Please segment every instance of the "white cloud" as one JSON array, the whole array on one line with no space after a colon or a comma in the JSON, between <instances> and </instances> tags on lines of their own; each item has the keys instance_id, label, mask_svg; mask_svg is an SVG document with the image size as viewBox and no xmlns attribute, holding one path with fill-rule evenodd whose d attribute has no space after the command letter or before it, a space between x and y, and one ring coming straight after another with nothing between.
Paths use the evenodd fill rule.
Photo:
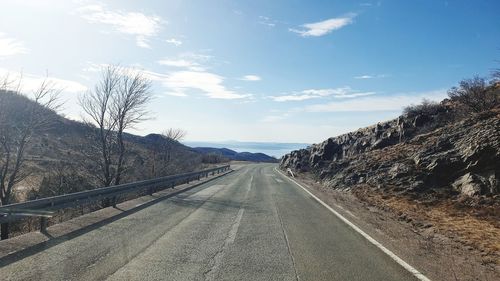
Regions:
<instances>
[{"instance_id":1,"label":"white cloud","mask_svg":"<svg viewBox=\"0 0 500 281\"><path fill-rule=\"evenodd\" d=\"M183 42L182 41L175 38L171 38L164 41L170 44L174 44L172 45L179 46L183 44Z\"/></svg>"},{"instance_id":2,"label":"white cloud","mask_svg":"<svg viewBox=\"0 0 500 281\"><path fill-rule=\"evenodd\" d=\"M60 89L65 92L78 93L85 91L87 87L80 83L75 81L58 78L57 77L43 76L25 73L21 73L0 68L0 78L7 77L9 81L21 81L21 87L20 91L29 92L36 91L44 81L52 83L55 88Z\"/></svg>"},{"instance_id":3,"label":"white cloud","mask_svg":"<svg viewBox=\"0 0 500 281\"><path fill-rule=\"evenodd\" d=\"M225 78L217 74L209 72L204 64L211 60L212 56L201 53L188 52L180 54L178 59L165 59L158 61L159 64L172 67L183 68L183 70L175 71L164 74L153 73L153 80L158 80L165 87L171 90L167 95L178 96L187 96L187 92L191 90L197 90L202 92L210 98L221 99L237 99L250 98L252 95L237 93L236 91L228 89L223 83Z\"/></svg>"},{"instance_id":4,"label":"white cloud","mask_svg":"<svg viewBox=\"0 0 500 281\"><path fill-rule=\"evenodd\" d=\"M288 95L274 96L270 96L273 100L278 102L293 101L301 101L305 100L316 99L324 97L331 97L339 99L343 99L374 95L376 92L361 92L355 91L349 87L339 87L341 88L325 89L312 89L304 90L300 92L296 92Z\"/></svg>"},{"instance_id":5,"label":"white cloud","mask_svg":"<svg viewBox=\"0 0 500 281\"><path fill-rule=\"evenodd\" d=\"M13 38L9 38L5 33L0 32L0 58L11 56L19 54L24 54L28 52L28 50L24 45L23 43Z\"/></svg>"},{"instance_id":6,"label":"white cloud","mask_svg":"<svg viewBox=\"0 0 500 281\"><path fill-rule=\"evenodd\" d=\"M83 19L87 20L90 23L97 23L106 24L112 26L116 32L132 35L136 37L136 43L139 47L146 48L150 48L149 42L149 38L156 36L160 30L161 24L163 21L160 17L147 15L139 12L130 12L106 10L102 5L90 5L79 8L77 11Z\"/></svg>"},{"instance_id":7,"label":"white cloud","mask_svg":"<svg viewBox=\"0 0 500 281\"><path fill-rule=\"evenodd\" d=\"M223 85L224 77L209 72L189 71L178 71L167 74L161 81L163 85L173 90L178 95L181 93L185 94L186 90L192 89L202 91L207 97L218 99L239 99L249 97L250 95L236 93L236 92L228 89Z\"/></svg>"},{"instance_id":8,"label":"white cloud","mask_svg":"<svg viewBox=\"0 0 500 281\"><path fill-rule=\"evenodd\" d=\"M372 74L368 75L368 74L366 75L362 75L353 77L356 79L370 79L381 78L385 78L389 76L386 74L370 75Z\"/></svg>"},{"instance_id":9,"label":"white cloud","mask_svg":"<svg viewBox=\"0 0 500 281\"><path fill-rule=\"evenodd\" d=\"M371 79L375 77L371 75L363 75L354 77L356 79Z\"/></svg>"},{"instance_id":10,"label":"white cloud","mask_svg":"<svg viewBox=\"0 0 500 281\"><path fill-rule=\"evenodd\" d=\"M208 67L201 65L209 61L212 57L209 55L194 53L182 53L179 57L174 59L169 59L167 58L157 61L161 65L173 67L186 68L193 71L205 71Z\"/></svg>"},{"instance_id":11,"label":"white cloud","mask_svg":"<svg viewBox=\"0 0 500 281\"><path fill-rule=\"evenodd\" d=\"M187 68L200 67L200 65L199 63L183 59L162 59L164 60L160 60L157 62L161 65L177 67L183 67Z\"/></svg>"},{"instance_id":12,"label":"white cloud","mask_svg":"<svg viewBox=\"0 0 500 281\"><path fill-rule=\"evenodd\" d=\"M259 20L258 23L261 24L265 25L269 27L275 27L276 25L276 21L275 21L268 17L264 16L259 16Z\"/></svg>"},{"instance_id":13,"label":"white cloud","mask_svg":"<svg viewBox=\"0 0 500 281\"><path fill-rule=\"evenodd\" d=\"M136 38L136 42L137 46L138 46L142 48L152 49L151 48L151 47L147 39L146 39L142 36L137 36Z\"/></svg>"},{"instance_id":14,"label":"white cloud","mask_svg":"<svg viewBox=\"0 0 500 281\"><path fill-rule=\"evenodd\" d=\"M238 80L249 81L258 81L262 80L260 76L254 75L246 75L242 77Z\"/></svg>"},{"instance_id":15,"label":"white cloud","mask_svg":"<svg viewBox=\"0 0 500 281\"><path fill-rule=\"evenodd\" d=\"M289 31L297 33L304 37L308 37L312 36L316 37L325 35L341 28L354 22L354 18L357 14L351 13L345 16L336 18L332 18L327 20L322 21L313 23L309 23L301 25L302 29L289 29Z\"/></svg>"},{"instance_id":16,"label":"white cloud","mask_svg":"<svg viewBox=\"0 0 500 281\"><path fill-rule=\"evenodd\" d=\"M446 97L446 90L437 90L428 92L413 94L404 94L392 96L365 97L358 99L320 104L312 105L304 107L304 111L309 112L358 112L381 111L398 111L411 104L419 104L423 99L427 99L435 101L440 101Z\"/></svg>"},{"instance_id":17,"label":"white cloud","mask_svg":"<svg viewBox=\"0 0 500 281\"><path fill-rule=\"evenodd\" d=\"M236 99L251 98L251 95L238 93L236 91L228 89L223 83L225 78L217 74L205 71L194 71L187 68L187 70L175 71L164 74L151 71L143 71L146 77L161 84L161 85L169 90L165 93L171 96L184 97L188 96L188 92L192 90L197 90L202 92L206 97L217 99Z\"/></svg>"}]
</instances>

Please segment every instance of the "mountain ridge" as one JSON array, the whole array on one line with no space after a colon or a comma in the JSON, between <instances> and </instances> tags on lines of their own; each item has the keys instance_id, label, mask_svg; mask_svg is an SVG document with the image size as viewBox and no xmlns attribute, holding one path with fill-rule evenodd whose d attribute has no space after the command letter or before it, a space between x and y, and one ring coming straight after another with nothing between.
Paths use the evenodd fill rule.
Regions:
<instances>
[{"instance_id":1,"label":"mountain ridge","mask_svg":"<svg viewBox=\"0 0 500 281\"><path fill-rule=\"evenodd\" d=\"M278 159L263 153L239 152L226 148L201 147L194 147L193 150L202 153L206 155L219 155L233 161L243 161L260 162L277 163Z\"/></svg>"}]
</instances>

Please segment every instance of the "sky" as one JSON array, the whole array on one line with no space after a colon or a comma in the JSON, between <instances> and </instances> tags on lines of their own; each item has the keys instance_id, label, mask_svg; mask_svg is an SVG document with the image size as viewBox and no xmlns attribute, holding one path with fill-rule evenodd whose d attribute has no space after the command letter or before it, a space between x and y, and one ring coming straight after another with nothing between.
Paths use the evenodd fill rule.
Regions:
<instances>
[{"instance_id":1,"label":"sky","mask_svg":"<svg viewBox=\"0 0 500 281\"><path fill-rule=\"evenodd\" d=\"M327 138L399 116L404 106L418 103L425 98L438 101L446 97L446 91L462 79L478 75L485 76L499 65L500 53L500 1L423 1L341 1L253 0L243 1L213 0L126 1L58 0L3 0L0 12L0 76L18 77L22 72L23 91L29 93L46 77L63 90L61 97L65 103L61 113L72 119L82 119L82 111L78 104L78 96L93 88L104 65L115 64L143 71L152 82L154 98L149 105L150 119L136 126L131 132L142 135L157 133L172 127L187 130L186 139L194 141L223 141L227 140L319 143Z\"/></svg>"}]
</instances>

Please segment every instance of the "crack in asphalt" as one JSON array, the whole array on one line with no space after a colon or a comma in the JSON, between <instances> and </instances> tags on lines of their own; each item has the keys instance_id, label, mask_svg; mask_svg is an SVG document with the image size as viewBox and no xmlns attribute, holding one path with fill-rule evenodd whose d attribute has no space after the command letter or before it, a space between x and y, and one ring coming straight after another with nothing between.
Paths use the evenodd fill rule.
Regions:
<instances>
[{"instance_id":1,"label":"crack in asphalt","mask_svg":"<svg viewBox=\"0 0 500 281\"><path fill-rule=\"evenodd\" d=\"M182 223L196 212L202 206L209 200L223 189L220 188L206 198L203 201L197 208L192 210L178 221L170 228L144 246L141 251L138 251L134 254L128 257L128 261L112 272L108 273L104 279L107 279L114 274L131 262L133 260L144 252L163 237L175 229L175 227ZM198 194L203 191L207 190L216 185L212 185L186 197L189 197Z\"/></svg>"},{"instance_id":2,"label":"crack in asphalt","mask_svg":"<svg viewBox=\"0 0 500 281\"><path fill-rule=\"evenodd\" d=\"M231 226L231 228L227 235L221 248L214 255L211 260L211 265L209 269L203 273L204 277L204 280L209 281L217 280L217 275L226 251L230 245L234 243L243 215L245 208L241 207L240 208L237 215ZM252 175L246 192L243 200L241 205L242 207L244 203L245 203L251 188L253 180L253 175Z\"/></svg>"},{"instance_id":3,"label":"crack in asphalt","mask_svg":"<svg viewBox=\"0 0 500 281\"><path fill-rule=\"evenodd\" d=\"M276 205L276 208L282 231L287 246L287 250L290 256L294 270L295 274L296 280L299 281L300 279L296 266L296 263L293 255L291 249L288 237L285 230L281 215L279 211L279 209Z\"/></svg>"}]
</instances>

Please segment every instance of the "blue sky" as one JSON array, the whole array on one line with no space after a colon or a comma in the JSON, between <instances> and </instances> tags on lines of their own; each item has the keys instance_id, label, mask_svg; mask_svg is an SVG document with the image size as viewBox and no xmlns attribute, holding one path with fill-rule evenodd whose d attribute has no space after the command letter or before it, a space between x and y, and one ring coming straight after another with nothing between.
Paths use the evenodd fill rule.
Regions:
<instances>
[{"instance_id":1,"label":"blue sky","mask_svg":"<svg viewBox=\"0 0 500 281\"><path fill-rule=\"evenodd\" d=\"M426 99L440 100L446 96L446 90L463 78L488 74L500 58L500 2L496 1L277 1L188 1L133 1L5 0L0 11L0 75L23 73L24 91L30 91L46 75L64 89L63 98L66 102L62 113L71 118L79 120L81 112L77 103L77 96L93 86L103 65L114 63L143 70L154 83L155 100L149 106L153 118L141 124L131 132L143 135L176 126L188 130L187 140L212 141L235 140L248 141L319 142L330 137L398 116L403 106Z\"/></svg>"}]
</instances>

